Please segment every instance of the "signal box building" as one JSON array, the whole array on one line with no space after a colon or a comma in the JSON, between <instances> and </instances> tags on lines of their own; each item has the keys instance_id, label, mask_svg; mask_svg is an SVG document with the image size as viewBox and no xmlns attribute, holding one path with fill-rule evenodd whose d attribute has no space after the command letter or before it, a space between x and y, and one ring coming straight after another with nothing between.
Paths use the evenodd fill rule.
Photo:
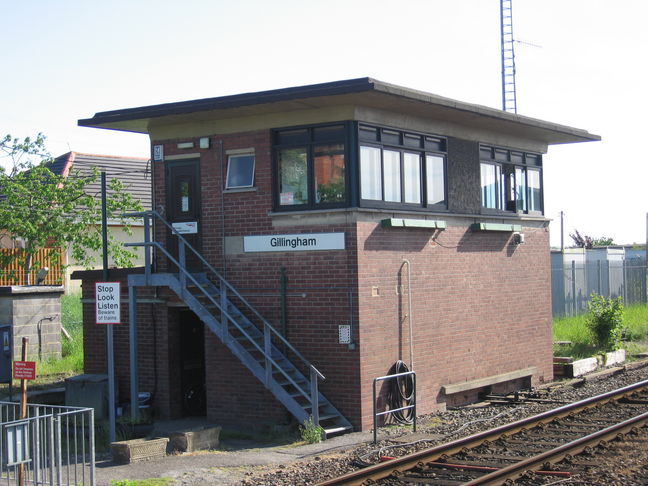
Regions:
<instances>
[{"instance_id":1,"label":"signal box building","mask_svg":"<svg viewBox=\"0 0 648 486\"><path fill-rule=\"evenodd\" d=\"M400 360L415 371L419 415L476 399L479 392L512 390L552 380L549 221L544 214L543 158L549 145L600 140L586 131L363 78L315 85L104 112L78 122L82 126L146 133L151 139L153 216L146 216L152 229L148 246L152 251L150 265L137 270L112 270L110 279L123 281L124 324L115 329L117 375L122 399L139 391L152 392L154 409L162 418L202 413L217 423L256 423L314 416L329 433L372 427L372 383ZM85 345L86 373L105 373L104 329L94 324L93 286L101 272L80 272L86 301ZM381 394L379 408L390 407Z\"/></svg>"}]
</instances>

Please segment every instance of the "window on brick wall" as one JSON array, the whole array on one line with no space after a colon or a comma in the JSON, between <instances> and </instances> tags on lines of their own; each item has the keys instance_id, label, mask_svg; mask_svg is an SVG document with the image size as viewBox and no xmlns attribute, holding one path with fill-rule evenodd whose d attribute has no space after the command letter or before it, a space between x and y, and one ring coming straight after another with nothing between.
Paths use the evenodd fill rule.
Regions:
<instances>
[{"instance_id":1,"label":"window on brick wall","mask_svg":"<svg viewBox=\"0 0 648 486\"><path fill-rule=\"evenodd\" d=\"M255 164L255 154L237 154L228 156L228 161L226 183L226 189L230 189L249 188L254 186Z\"/></svg>"},{"instance_id":2,"label":"window on brick wall","mask_svg":"<svg viewBox=\"0 0 648 486\"><path fill-rule=\"evenodd\" d=\"M446 141L442 138L424 134L420 134L367 125L360 125L358 130L360 167L360 200L363 207L401 207L443 209L447 208L446 187Z\"/></svg>"},{"instance_id":3,"label":"window on brick wall","mask_svg":"<svg viewBox=\"0 0 648 486\"><path fill-rule=\"evenodd\" d=\"M480 152L481 196L482 208L487 211L500 212L506 211L510 212L533 213L542 214L542 168L541 155L487 146L480 146Z\"/></svg>"},{"instance_id":4,"label":"window on brick wall","mask_svg":"<svg viewBox=\"0 0 648 486\"><path fill-rule=\"evenodd\" d=\"M274 135L274 143L276 170L276 195L275 206L279 209L301 209L345 206L348 202L348 192L346 124L337 124L293 129L275 130Z\"/></svg>"}]
</instances>

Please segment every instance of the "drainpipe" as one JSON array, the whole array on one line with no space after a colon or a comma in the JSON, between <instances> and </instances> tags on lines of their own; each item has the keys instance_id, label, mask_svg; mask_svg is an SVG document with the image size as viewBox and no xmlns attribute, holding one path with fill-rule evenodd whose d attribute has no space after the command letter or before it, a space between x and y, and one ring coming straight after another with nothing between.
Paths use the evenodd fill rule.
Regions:
<instances>
[{"instance_id":1,"label":"drainpipe","mask_svg":"<svg viewBox=\"0 0 648 486\"><path fill-rule=\"evenodd\" d=\"M225 243L225 225L224 196L224 192L226 185L225 176L226 178L226 163L223 139L219 139L220 149L220 176L221 180L220 187L221 223L221 240L222 262L222 273L223 277L227 276L226 254Z\"/></svg>"},{"instance_id":2,"label":"drainpipe","mask_svg":"<svg viewBox=\"0 0 648 486\"><path fill-rule=\"evenodd\" d=\"M280 271L280 318L281 324L282 334L285 339L288 339L287 318L287 281L286 268L281 266ZM283 345L284 353L286 352L286 344Z\"/></svg>"},{"instance_id":3,"label":"drainpipe","mask_svg":"<svg viewBox=\"0 0 648 486\"><path fill-rule=\"evenodd\" d=\"M409 331L410 362L410 371L414 371L414 363L413 340L413 324L412 303L411 280L411 262L407 259L403 259L404 264L407 264L408 274L408 309Z\"/></svg>"}]
</instances>

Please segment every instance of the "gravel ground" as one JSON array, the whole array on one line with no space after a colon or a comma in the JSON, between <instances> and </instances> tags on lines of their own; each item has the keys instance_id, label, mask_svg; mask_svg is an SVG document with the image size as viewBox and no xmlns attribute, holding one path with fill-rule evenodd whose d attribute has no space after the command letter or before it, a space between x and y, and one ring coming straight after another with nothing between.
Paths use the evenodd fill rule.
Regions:
<instances>
[{"instance_id":1,"label":"gravel ground","mask_svg":"<svg viewBox=\"0 0 648 486\"><path fill-rule=\"evenodd\" d=\"M572 380L535 390L530 396L548 402L529 402L499 405L465 407L418 418L417 434L411 433L411 427L384 427L379 430L379 444L373 445L371 433L356 433L330 440L320 445L293 447L245 443L230 445L230 451L219 451L169 457L162 461L122 466L98 467L99 485L107 485L110 479L124 478L169 477L175 480L175 484L185 486L210 485L245 486L304 486L311 485L356 469L358 463L374 463L381 456L398 456L482 431L560 406L560 402L570 403L643 380L648 379L648 359L614 373L609 370L591 375L584 380ZM637 440L618 445L620 452L600 460L602 467L594 471L589 471L577 481L561 482L566 485L648 485L648 446L637 452L626 453L637 448Z\"/></svg>"},{"instance_id":2,"label":"gravel ground","mask_svg":"<svg viewBox=\"0 0 648 486\"><path fill-rule=\"evenodd\" d=\"M482 431L557 407L559 403L526 402L517 404L480 407L468 407L423 417L419 420L416 438L401 428L381 428L379 436L384 438L377 444L363 444L353 449L290 464L261 475L250 472L249 477L240 482L239 486L301 486L311 485L355 469L357 460L374 463L380 455L398 456ZM569 403L625 386L648 378L648 362L642 362L640 366L617 373L591 375L585 380L570 381L566 386L552 386L536 391L535 398ZM590 472L584 477L559 484L616 485L632 486L648 484L648 446L643 446L639 453L611 455L601 461L601 468ZM625 443L625 448L637 449L637 442ZM430 439L420 440L427 435Z\"/></svg>"}]
</instances>

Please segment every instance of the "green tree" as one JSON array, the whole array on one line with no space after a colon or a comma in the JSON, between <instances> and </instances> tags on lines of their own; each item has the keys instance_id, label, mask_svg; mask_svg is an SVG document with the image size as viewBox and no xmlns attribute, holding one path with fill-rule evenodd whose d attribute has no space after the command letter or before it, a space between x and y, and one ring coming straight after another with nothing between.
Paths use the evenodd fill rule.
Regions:
<instances>
[{"instance_id":1,"label":"green tree","mask_svg":"<svg viewBox=\"0 0 648 486\"><path fill-rule=\"evenodd\" d=\"M0 156L8 162L7 167L0 167L0 230L14 240L21 240L24 245L23 255L9 255L0 263L2 268L20 258L28 284L35 253L46 246L58 246L69 249L73 260L81 265L89 267L93 261L91 252L102 250L101 224L101 194L88 193L87 186L97 181L100 175L95 167L90 175L81 175L73 169L67 176L54 174L47 166L52 160L45 147L45 138L41 133L34 138L27 137L23 140L6 135L0 141ZM127 218L121 217L124 212L141 210L141 205L125 189L119 180L113 178L109 183L110 196L107 200L107 213L109 221L118 221L127 233L131 233ZM135 254L109 233L108 252L117 266L130 266Z\"/></svg>"},{"instance_id":2,"label":"green tree","mask_svg":"<svg viewBox=\"0 0 648 486\"><path fill-rule=\"evenodd\" d=\"M591 249L595 247L602 247L607 246L614 245L613 238L603 236L601 237L593 237L585 235L581 235L578 230L575 230L574 234L570 234L570 236L574 242L575 247L582 248Z\"/></svg>"}]
</instances>

